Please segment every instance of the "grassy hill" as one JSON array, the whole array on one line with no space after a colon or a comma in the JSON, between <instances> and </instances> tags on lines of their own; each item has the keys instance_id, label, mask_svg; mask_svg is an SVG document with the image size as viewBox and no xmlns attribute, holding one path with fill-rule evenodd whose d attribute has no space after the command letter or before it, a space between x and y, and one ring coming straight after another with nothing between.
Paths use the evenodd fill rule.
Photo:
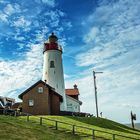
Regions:
<instances>
[{"instance_id":1,"label":"grassy hill","mask_svg":"<svg viewBox=\"0 0 140 140\"><path fill-rule=\"evenodd\" d=\"M93 132L89 130L84 128L79 128L81 127L76 128L76 135L72 135L72 128L70 125L66 125L61 123L58 123L58 130L55 130L55 123L52 121L43 119L43 126L39 125L39 117L34 116L30 116L30 121L28 122L26 121L26 117L17 117L17 118L6 116L0 116L0 140L13 140L17 139L24 140L71 140L89 140L93 138L90 136ZM135 131L132 129L124 125L114 122L110 120L99 118L94 118L74 117L53 116L42 116L45 118L59 121L71 124L94 129L107 132L135 138L140 139L140 131ZM99 140L112 139L112 135L104 133L99 132L95 132L95 134L98 138ZM118 136L117 135L116 140L127 140L127 139L127 138L120 137ZM132 139L128 139L129 140L131 140Z\"/></svg>"},{"instance_id":2,"label":"grassy hill","mask_svg":"<svg viewBox=\"0 0 140 140\"><path fill-rule=\"evenodd\" d=\"M18 118L7 116L1 116L0 114L0 140L63 140L61 139L68 140L72 140L77 139L75 140L80 140L80 137L78 136L73 136L70 134L62 133L53 129L48 128L44 126L41 126L37 124L29 122L27 122Z\"/></svg>"}]
</instances>

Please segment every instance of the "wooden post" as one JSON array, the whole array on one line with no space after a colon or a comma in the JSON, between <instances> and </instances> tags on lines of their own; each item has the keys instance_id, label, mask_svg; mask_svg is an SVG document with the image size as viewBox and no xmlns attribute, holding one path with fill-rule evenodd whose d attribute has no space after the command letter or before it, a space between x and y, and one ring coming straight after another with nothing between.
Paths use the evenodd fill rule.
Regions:
<instances>
[{"instance_id":1,"label":"wooden post","mask_svg":"<svg viewBox=\"0 0 140 140\"><path fill-rule=\"evenodd\" d=\"M113 140L115 140L115 134L112 134L113 138Z\"/></svg>"},{"instance_id":2,"label":"wooden post","mask_svg":"<svg viewBox=\"0 0 140 140\"><path fill-rule=\"evenodd\" d=\"M27 121L29 121L29 114L27 114Z\"/></svg>"},{"instance_id":3,"label":"wooden post","mask_svg":"<svg viewBox=\"0 0 140 140\"><path fill-rule=\"evenodd\" d=\"M56 130L58 130L58 123L57 125L58 122L56 120L55 127L56 125Z\"/></svg>"},{"instance_id":4,"label":"wooden post","mask_svg":"<svg viewBox=\"0 0 140 140\"><path fill-rule=\"evenodd\" d=\"M75 125L73 125L72 133L75 134Z\"/></svg>"},{"instance_id":5,"label":"wooden post","mask_svg":"<svg viewBox=\"0 0 140 140\"><path fill-rule=\"evenodd\" d=\"M42 125L42 117L40 117L40 125Z\"/></svg>"},{"instance_id":6,"label":"wooden post","mask_svg":"<svg viewBox=\"0 0 140 140\"><path fill-rule=\"evenodd\" d=\"M92 130L92 139L94 140L95 138L95 130Z\"/></svg>"}]
</instances>

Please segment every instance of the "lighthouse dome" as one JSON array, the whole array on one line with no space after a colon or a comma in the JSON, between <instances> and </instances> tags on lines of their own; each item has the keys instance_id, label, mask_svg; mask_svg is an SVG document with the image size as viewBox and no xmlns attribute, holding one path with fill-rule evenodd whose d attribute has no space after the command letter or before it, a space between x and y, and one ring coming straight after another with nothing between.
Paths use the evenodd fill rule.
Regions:
<instances>
[{"instance_id":1,"label":"lighthouse dome","mask_svg":"<svg viewBox=\"0 0 140 140\"><path fill-rule=\"evenodd\" d=\"M56 43L58 39L56 35L55 36L53 32L49 37L49 42L52 43Z\"/></svg>"}]
</instances>

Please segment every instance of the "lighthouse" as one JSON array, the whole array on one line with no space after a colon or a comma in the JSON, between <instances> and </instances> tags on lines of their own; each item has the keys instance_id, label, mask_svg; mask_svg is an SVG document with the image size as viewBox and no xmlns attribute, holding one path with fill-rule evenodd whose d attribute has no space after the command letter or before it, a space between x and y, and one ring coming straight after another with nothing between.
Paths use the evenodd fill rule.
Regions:
<instances>
[{"instance_id":1,"label":"lighthouse","mask_svg":"<svg viewBox=\"0 0 140 140\"><path fill-rule=\"evenodd\" d=\"M61 111L65 111L67 110L66 97L65 93L64 76L63 70L62 53L62 49L58 43L58 39L57 36L52 33L49 37L48 42L45 42L44 45L43 56L44 54L43 72L43 75L42 80L46 82L49 85L54 88L55 91L63 97L63 101L60 105L60 109Z\"/></svg>"}]
</instances>

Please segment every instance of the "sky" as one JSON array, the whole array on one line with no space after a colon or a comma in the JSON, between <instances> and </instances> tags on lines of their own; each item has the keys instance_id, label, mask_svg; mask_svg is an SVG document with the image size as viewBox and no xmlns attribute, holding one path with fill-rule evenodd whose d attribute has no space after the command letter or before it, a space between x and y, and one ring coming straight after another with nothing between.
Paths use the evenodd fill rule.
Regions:
<instances>
[{"instance_id":1,"label":"sky","mask_svg":"<svg viewBox=\"0 0 140 140\"><path fill-rule=\"evenodd\" d=\"M53 32L59 37L59 43L63 48L63 62L65 82L65 88L73 88L73 84L77 84L80 92L80 99L83 103L81 107L81 111L96 115L93 76L93 70L103 72L102 74L97 74L97 89L98 97L99 113L102 112L103 117L117 121L122 123L126 123L130 122L130 111L132 110L137 116L137 122L140 122L140 44L140 0L29 0L0 0L0 96L12 97L19 101L18 96L21 93L33 84L42 78L43 56L42 49L43 51L43 43L47 40L49 35Z\"/></svg>"}]
</instances>

